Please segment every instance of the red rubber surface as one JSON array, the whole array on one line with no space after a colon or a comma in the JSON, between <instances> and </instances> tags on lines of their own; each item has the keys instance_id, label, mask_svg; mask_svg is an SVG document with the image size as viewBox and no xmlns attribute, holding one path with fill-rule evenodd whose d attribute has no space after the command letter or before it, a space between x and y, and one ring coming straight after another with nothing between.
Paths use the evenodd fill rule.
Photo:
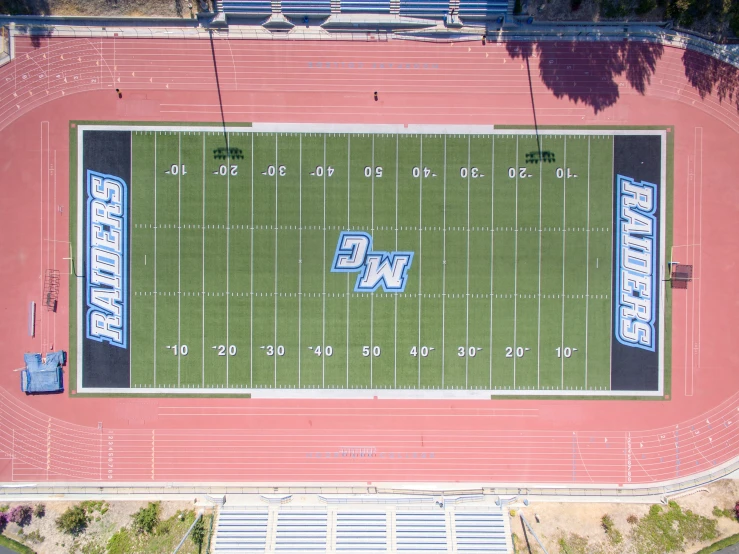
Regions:
<instances>
[{"instance_id":1,"label":"red rubber surface","mask_svg":"<svg viewBox=\"0 0 739 554\"><path fill-rule=\"evenodd\" d=\"M540 80L537 59L531 62L538 125L675 125L674 258L694 266L694 280L687 291L673 291L672 387L669 401L580 401L502 400L488 401L290 400L159 398L76 398L65 395L25 397L18 388L22 352L68 349L68 163L68 120L175 121L220 121L211 47L209 41L108 39L42 39L36 48L27 38L16 40L16 59L0 69L0 240L3 262L0 271L0 350L5 354L0 375L0 481L168 481L332 482L435 481L588 484L659 482L715 468L738 455L739 366L734 334L739 325L735 262L739 255L739 193L734 170L739 124L736 108L709 95L702 99L685 78L681 50L666 48L643 95L620 83L616 103L595 113L592 107L553 95ZM534 124L527 71L503 46L472 44L217 41L215 52L227 121L385 123ZM41 305L44 269L57 268L63 273L58 313L46 312ZM37 338L27 336L28 302L38 302ZM341 457L339 451L348 447L377 449L373 457ZM572 83L586 96L602 85L596 81ZM570 61L564 44L548 53L563 63Z\"/></svg>"}]
</instances>

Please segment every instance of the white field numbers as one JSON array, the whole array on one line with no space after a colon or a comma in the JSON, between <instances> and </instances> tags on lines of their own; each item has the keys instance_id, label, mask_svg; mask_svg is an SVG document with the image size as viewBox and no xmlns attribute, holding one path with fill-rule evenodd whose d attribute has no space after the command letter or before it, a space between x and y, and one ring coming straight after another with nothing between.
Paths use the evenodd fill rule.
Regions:
<instances>
[{"instance_id":1,"label":"white field numbers","mask_svg":"<svg viewBox=\"0 0 739 554\"><path fill-rule=\"evenodd\" d=\"M575 352L577 352L577 348L567 347L557 347L555 350L557 357L560 358L563 356L566 358L570 358L573 354Z\"/></svg>"},{"instance_id":2,"label":"white field numbers","mask_svg":"<svg viewBox=\"0 0 739 554\"><path fill-rule=\"evenodd\" d=\"M514 358L514 352L516 357L521 358L525 355L525 353L528 349L521 347L514 348L509 346L505 350L505 357L510 358Z\"/></svg>"},{"instance_id":3,"label":"white field numbers","mask_svg":"<svg viewBox=\"0 0 739 554\"><path fill-rule=\"evenodd\" d=\"M457 349L457 355L460 357L464 357L466 356L474 358L478 352L482 351L482 348L478 347L471 346L467 348L463 346L459 346Z\"/></svg>"},{"instance_id":4,"label":"white field numbers","mask_svg":"<svg viewBox=\"0 0 739 554\"><path fill-rule=\"evenodd\" d=\"M371 355L378 358L381 354L381 347L376 345L371 347L369 346L362 346L362 354L364 357L368 357Z\"/></svg>"},{"instance_id":5,"label":"white field numbers","mask_svg":"<svg viewBox=\"0 0 739 554\"><path fill-rule=\"evenodd\" d=\"M326 174L326 177L332 177L334 173L334 168L331 166L327 166L324 171L324 166L316 166L314 172L310 174L317 177L322 177Z\"/></svg>"},{"instance_id":6,"label":"white field numbers","mask_svg":"<svg viewBox=\"0 0 739 554\"><path fill-rule=\"evenodd\" d=\"M375 166L374 168L370 166L366 166L364 169L364 176L367 178L371 178L373 175L377 178L381 178L383 174L383 166Z\"/></svg>"},{"instance_id":7,"label":"white field numbers","mask_svg":"<svg viewBox=\"0 0 739 554\"><path fill-rule=\"evenodd\" d=\"M420 356L423 357L427 357L434 349L433 347L423 346L419 347L413 346L410 351L410 355L414 357Z\"/></svg>"},{"instance_id":8,"label":"white field numbers","mask_svg":"<svg viewBox=\"0 0 739 554\"><path fill-rule=\"evenodd\" d=\"M460 167L460 177L464 179L468 178L468 176L473 179L481 178L486 176L484 174L480 173L479 168L475 167Z\"/></svg>"},{"instance_id":9,"label":"white field numbers","mask_svg":"<svg viewBox=\"0 0 739 554\"><path fill-rule=\"evenodd\" d=\"M175 356L179 355L183 356L187 355L189 350L186 344L180 345L169 345L165 348L170 349Z\"/></svg>"},{"instance_id":10,"label":"white field numbers","mask_svg":"<svg viewBox=\"0 0 739 554\"><path fill-rule=\"evenodd\" d=\"M225 176L229 175L234 176L238 175L238 165L230 165L222 164L212 173L215 175Z\"/></svg>"},{"instance_id":11,"label":"white field numbers","mask_svg":"<svg viewBox=\"0 0 739 554\"><path fill-rule=\"evenodd\" d=\"M321 346L312 347L308 347L312 349L314 354L319 357L323 355L328 357L332 356L333 352L333 350L332 346L328 345L326 345L322 350Z\"/></svg>"},{"instance_id":12,"label":"white field numbers","mask_svg":"<svg viewBox=\"0 0 739 554\"><path fill-rule=\"evenodd\" d=\"M273 346L273 345L262 346L261 348L265 349L267 356L274 356L275 354L278 356L285 356L285 347L282 345Z\"/></svg>"},{"instance_id":13,"label":"white field numbers","mask_svg":"<svg viewBox=\"0 0 739 554\"><path fill-rule=\"evenodd\" d=\"M176 176L181 174L182 175L186 175L187 173L185 164L177 165L179 164L172 164L169 170L164 173Z\"/></svg>"},{"instance_id":14,"label":"white field numbers","mask_svg":"<svg viewBox=\"0 0 739 554\"><path fill-rule=\"evenodd\" d=\"M219 345L211 347L217 351L217 356L226 356L227 352L231 356L235 356L237 353L237 349L236 345L229 345L228 347L225 345Z\"/></svg>"},{"instance_id":15,"label":"white field numbers","mask_svg":"<svg viewBox=\"0 0 739 554\"><path fill-rule=\"evenodd\" d=\"M272 177L277 175L281 177L286 176L286 166L282 165L277 166L269 165L266 170L267 171L262 172L262 175L266 175Z\"/></svg>"},{"instance_id":16,"label":"white field numbers","mask_svg":"<svg viewBox=\"0 0 739 554\"><path fill-rule=\"evenodd\" d=\"M415 178L420 178L421 174L425 178L429 178L432 174L432 172L430 168L426 167L421 168L419 167L413 167L412 170L412 176Z\"/></svg>"}]
</instances>

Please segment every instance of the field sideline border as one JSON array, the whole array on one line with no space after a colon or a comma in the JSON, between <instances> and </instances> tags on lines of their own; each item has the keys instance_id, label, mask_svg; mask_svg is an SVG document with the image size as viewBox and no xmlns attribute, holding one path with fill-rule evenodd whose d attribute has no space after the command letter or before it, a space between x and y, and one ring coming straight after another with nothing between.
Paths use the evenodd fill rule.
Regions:
<instances>
[{"instance_id":1,"label":"field sideline border","mask_svg":"<svg viewBox=\"0 0 739 554\"><path fill-rule=\"evenodd\" d=\"M667 247L672 244L672 228L667 226L667 219L673 218L660 218L661 247L660 274L661 291L660 316L660 347L657 391L604 391L558 390L550 396L537 388L529 394L522 390L428 389L400 389L348 388L344 389L300 388L249 389L213 388L188 389L184 388L82 388L76 386L82 382L81 337L76 324L81 320L81 304L77 300L83 292L81 279L70 280L70 299L75 298L74 307L70 306L70 359L76 360L76 371L70 371L70 395L131 397L136 396L208 397L213 396L305 399L310 398L354 399L359 398L410 399L481 399L504 398L547 399L656 399L669 399L669 370L666 366L666 354L671 348L670 332L666 331L664 322L672 310L665 279ZM668 157L672 159L672 139L674 135L672 127L625 127L612 126L581 129L575 126L523 126L519 127L487 125L379 124L248 123L228 125L228 130L233 132L298 133L347 133L371 135L384 134L454 134L473 135L496 134L530 135L532 130L545 135L560 134L590 136L602 134L612 135L656 135L661 137L661 213L669 213L672 203L672 180ZM81 214L76 208L82 191L78 186L81 181L82 160L81 137L85 130L163 131L223 132L224 126L217 124L162 123L154 122L146 123L70 121L70 237L75 237L78 253L81 243L81 235L77 232L81 225Z\"/></svg>"}]
</instances>

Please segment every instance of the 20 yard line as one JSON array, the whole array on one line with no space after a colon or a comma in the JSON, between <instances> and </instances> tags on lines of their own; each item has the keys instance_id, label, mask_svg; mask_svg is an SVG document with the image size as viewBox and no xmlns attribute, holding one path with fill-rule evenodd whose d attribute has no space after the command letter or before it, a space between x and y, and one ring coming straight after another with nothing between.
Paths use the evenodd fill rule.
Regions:
<instances>
[{"instance_id":1,"label":"20 yard line","mask_svg":"<svg viewBox=\"0 0 739 554\"><path fill-rule=\"evenodd\" d=\"M563 167L565 168L563 175L563 213L562 254L563 267L562 268L562 298L561 321L561 342L560 347L564 349L564 334L565 290L565 274L566 252L566 188L567 172L566 168L567 144L567 137L565 134L564 139L564 163ZM562 351L561 360L561 388L564 389L564 361L565 357Z\"/></svg>"},{"instance_id":2,"label":"20 yard line","mask_svg":"<svg viewBox=\"0 0 739 554\"><path fill-rule=\"evenodd\" d=\"M514 344L512 348L517 349L517 341L516 343L517 334L517 271L518 221L518 188L519 172L516 170L515 187L515 201L514 246L514 314L513 327L514 335L513 339ZM513 388L516 389L516 357L514 352L513 361ZM516 134L516 164L519 164L519 136Z\"/></svg>"},{"instance_id":3,"label":"20 yard line","mask_svg":"<svg viewBox=\"0 0 739 554\"><path fill-rule=\"evenodd\" d=\"M229 348L230 342L230 329L229 325L230 307L230 168L231 170L230 140L227 132L226 137L227 159L226 177L227 175L227 197L226 250L226 329L226 348ZM226 355L226 387L229 383L229 357L231 356Z\"/></svg>"},{"instance_id":4,"label":"20 yard line","mask_svg":"<svg viewBox=\"0 0 739 554\"><path fill-rule=\"evenodd\" d=\"M181 166L181 133L178 133L178 170L177 174L178 176L178 340L177 347L181 351L177 354L181 354L182 347L181 344ZM177 382L179 388L181 380L181 355L177 355L177 367L178 375Z\"/></svg>"},{"instance_id":5,"label":"20 yard line","mask_svg":"<svg viewBox=\"0 0 739 554\"><path fill-rule=\"evenodd\" d=\"M537 326L537 389L540 389L540 379L541 325L541 281L542 237L542 193L543 171L540 166L539 212L539 219L538 232L539 236L538 253L538 275ZM542 148L544 136L540 136L540 149Z\"/></svg>"},{"instance_id":6,"label":"20 yard line","mask_svg":"<svg viewBox=\"0 0 739 554\"><path fill-rule=\"evenodd\" d=\"M590 160L591 138L592 137L588 136L588 157L587 196L586 251L586 303L585 326L585 343L584 347L585 361L585 381L584 386L587 391L588 385L588 326L589 320L588 316L589 296L589 249L590 227Z\"/></svg>"}]
</instances>

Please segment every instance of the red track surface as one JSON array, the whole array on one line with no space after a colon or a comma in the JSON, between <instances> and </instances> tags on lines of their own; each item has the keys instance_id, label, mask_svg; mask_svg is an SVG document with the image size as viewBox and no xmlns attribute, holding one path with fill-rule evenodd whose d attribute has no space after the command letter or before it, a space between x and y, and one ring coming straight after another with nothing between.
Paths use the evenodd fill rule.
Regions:
<instances>
[{"instance_id":1,"label":"red track surface","mask_svg":"<svg viewBox=\"0 0 739 554\"><path fill-rule=\"evenodd\" d=\"M0 481L357 481L443 481L587 484L660 482L708 470L739 455L739 363L732 332L739 327L735 261L739 256L739 195L734 169L739 121L735 108L709 95L703 100L685 79L681 51L667 47L643 96L622 82L619 100L602 112L551 94L538 77L538 60L531 60L538 125L675 125L674 258L694 265L695 279L688 291L673 291L672 391L670 401L380 401L216 399L84 399L66 395L25 397L18 389L21 352L68 348L68 276L64 274L57 315L39 309L36 339L26 336L28 302L41 303L44 270L68 268L68 120L219 121L220 115L209 41L99 39L51 39L35 47L26 39L16 40L16 60L0 69L0 180L3 192L0 214L2 245L0 347L6 358L0 376ZM462 44L215 41L215 53L227 121L393 123L534 124L526 68L498 45ZM338 457L341 447L375 447L375 457ZM552 48L549 54L571 63L565 46ZM595 80L574 85L598 92L599 83ZM120 101L112 89L121 88L125 97ZM316 69L316 62L340 62Z\"/></svg>"}]
</instances>

